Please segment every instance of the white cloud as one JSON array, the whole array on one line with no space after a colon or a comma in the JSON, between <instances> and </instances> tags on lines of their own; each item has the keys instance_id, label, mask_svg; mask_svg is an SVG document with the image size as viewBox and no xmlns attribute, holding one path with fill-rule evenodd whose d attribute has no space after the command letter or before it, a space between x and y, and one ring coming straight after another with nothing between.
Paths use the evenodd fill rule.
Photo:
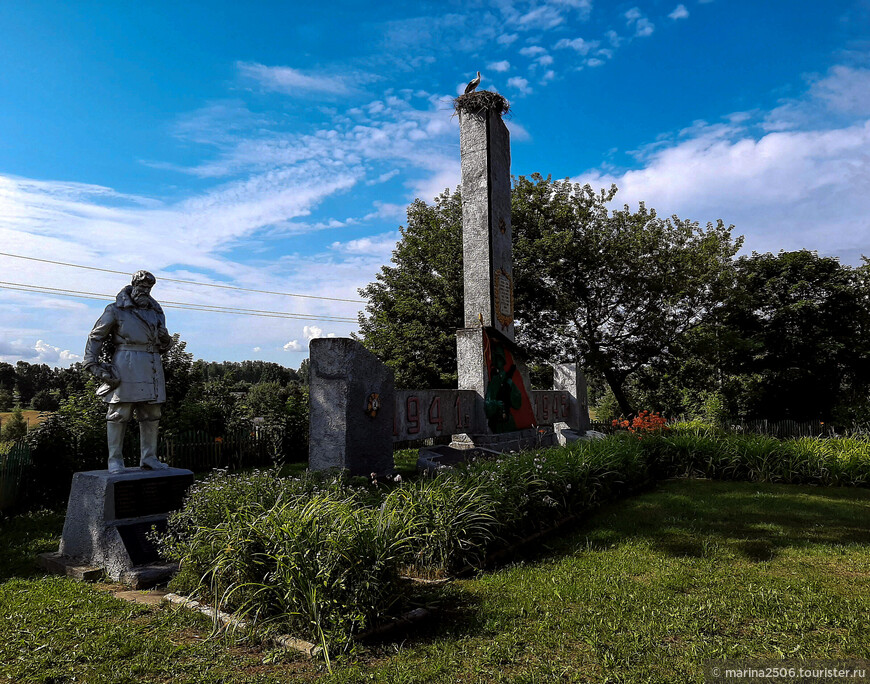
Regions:
<instances>
[{"instance_id":1,"label":"white cloud","mask_svg":"<svg viewBox=\"0 0 870 684\"><path fill-rule=\"evenodd\" d=\"M510 62L506 60L502 60L497 62L493 62L487 65L487 69L494 71L499 73L508 71L510 68Z\"/></svg>"},{"instance_id":2,"label":"white cloud","mask_svg":"<svg viewBox=\"0 0 870 684\"><path fill-rule=\"evenodd\" d=\"M310 326L306 325L303 330L303 334L309 343L312 339L324 338L322 337L331 338L337 337L335 333L328 333L324 335L322 330L319 326L313 325Z\"/></svg>"},{"instance_id":3,"label":"white cloud","mask_svg":"<svg viewBox=\"0 0 870 684\"><path fill-rule=\"evenodd\" d=\"M519 50L520 54L525 56L532 57L546 53L546 50L540 46L534 45L525 47Z\"/></svg>"},{"instance_id":4,"label":"white cloud","mask_svg":"<svg viewBox=\"0 0 870 684\"><path fill-rule=\"evenodd\" d=\"M392 252L396 247L397 242L401 237L397 230L382 234L343 242L336 241L330 245L330 249L337 252L345 254L359 254L376 255L385 261L388 261Z\"/></svg>"},{"instance_id":5,"label":"white cloud","mask_svg":"<svg viewBox=\"0 0 870 684\"><path fill-rule=\"evenodd\" d=\"M689 12L686 7L682 4L678 4L676 7L668 16L671 20L676 20L688 18Z\"/></svg>"},{"instance_id":6,"label":"white cloud","mask_svg":"<svg viewBox=\"0 0 870 684\"><path fill-rule=\"evenodd\" d=\"M513 77L508 80L508 86L513 88L523 95L526 95L532 92L532 90L529 86L529 83L527 79L520 77Z\"/></svg>"},{"instance_id":7,"label":"white cloud","mask_svg":"<svg viewBox=\"0 0 870 684\"><path fill-rule=\"evenodd\" d=\"M582 55L586 55L591 49L593 49L599 45L599 41L587 41L580 37L573 39L562 39L557 42L555 46L556 49L563 49L570 48Z\"/></svg>"},{"instance_id":8,"label":"white cloud","mask_svg":"<svg viewBox=\"0 0 870 684\"><path fill-rule=\"evenodd\" d=\"M635 37L646 37L650 35L654 32L654 26L641 12L638 7L633 7L624 13L626 24L629 28L634 27L635 31Z\"/></svg>"},{"instance_id":9,"label":"white cloud","mask_svg":"<svg viewBox=\"0 0 870 684\"><path fill-rule=\"evenodd\" d=\"M522 30L527 30L542 29L546 30L554 28L562 24L565 20L561 12L556 7L548 5L541 5L531 9L515 18L514 23L518 25Z\"/></svg>"},{"instance_id":10,"label":"white cloud","mask_svg":"<svg viewBox=\"0 0 870 684\"><path fill-rule=\"evenodd\" d=\"M870 117L870 69L838 65L834 65L825 76L813 75L810 79L810 85L807 97L785 100L765 117L764 127L768 130L788 130L822 125L832 119L844 122L856 117Z\"/></svg>"},{"instance_id":11,"label":"white cloud","mask_svg":"<svg viewBox=\"0 0 870 684\"><path fill-rule=\"evenodd\" d=\"M294 352L303 351L302 345L300 344L298 340L294 339L289 341L283 345L283 350L290 352ZM254 350L259 352L259 349Z\"/></svg>"},{"instance_id":12,"label":"white cloud","mask_svg":"<svg viewBox=\"0 0 870 684\"><path fill-rule=\"evenodd\" d=\"M485 10L472 13L450 13L411 17L387 22L384 26L382 44L383 56L392 58L398 68L417 69L445 58L445 50L460 53L474 52L481 49L490 41L497 38L500 23L497 17Z\"/></svg>"},{"instance_id":13,"label":"white cloud","mask_svg":"<svg viewBox=\"0 0 870 684\"><path fill-rule=\"evenodd\" d=\"M537 64L543 66L547 66L552 64L555 60L549 55L545 54L540 56L535 60Z\"/></svg>"},{"instance_id":14,"label":"white cloud","mask_svg":"<svg viewBox=\"0 0 870 684\"><path fill-rule=\"evenodd\" d=\"M636 24L635 37L649 37L654 32L655 26L645 17L638 20Z\"/></svg>"},{"instance_id":15,"label":"white cloud","mask_svg":"<svg viewBox=\"0 0 870 684\"><path fill-rule=\"evenodd\" d=\"M730 124L710 126L698 125L677 141L656 148L647 154L642 168L615 174L590 172L575 180L604 188L615 182L620 189L617 204L645 201L664 215L675 213L684 218L706 221L720 218L737 226L735 234L747 234L747 248L762 251L807 248L830 254L835 252L856 263L858 254L870 252L870 236L866 218L870 213L870 160L865 151L870 148L870 119L841 129L775 132L755 138L745 128Z\"/></svg>"},{"instance_id":16,"label":"white cloud","mask_svg":"<svg viewBox=\"0 0 870 684\"><path fill-rule=\"evenodd\" d=\"M595 57L587 59L584 63L590 67L595 67L603 65L604 61Z\"/></svg>"},{"instance_id":17,"label":"white cloud","mask_svg":"<svg viewBox=\"0 0 870 684\"><path fill-rule=\"evenodd\" d=\"M370 180L366 182L366 185L372 185L384 183L399 175L400 171L397 169L393 169L389 171L381 174L375 178Z\"/></svg>"},{"instance_id":18,"label":"white cloud","mask_svg":"<svg viewBox=\"0 0 870 684\"><path fill-rule=\"evenodd\" d=\"M299 70L284 66L269 66L252 62L237 62L237 69L242 78L253 80L267 90L293 95L308 93L339 95L347 95L351 90L340 76L328 76L323 74L311 75L306 74Z\"/></svg>"},{"instance_id":19,"label":"white cloud","mask_svg":"<svg viewBox=\"0 0 870 684\"><path fill-rule=\"evenodd\" d=\"M813 82L810 91L812 97L823 102L831 111L849 115L864 116L870 116L870 69L836 65L829 70L827 76Z\"/></svg>"},{"instance_id":20,"label":"white cloud","mask_svg":"<svg viewBox=\"0 0 870 684\"><path fill-rule=\"evenodd\" d=\"M611 46L615 48L619 47L624 43L626 39L618 35L616 31L612 30L608 30L605 34Z\"/></svg>"},{"instance_id":21,"label":"white cloud","mask_svg":"<svg viewBox=\"0 0 870 684\"><path fill-rule=\"evenodd\" d=\"M258 347L253 347L252 350L254 353L258 353L261 351L261 347L257 346Z\"/></svg>"},{"instance_id":22,"label":"white cloud","mask_svg":"<svg viewBox=\"0 0 870 684\"><path fill-rule=\"evenodd\" d=\"M519 34L502 34L497 38L497 42L502 45L506 46L511 44L517 40Z\"/></svg>"},{"instance_id":23,"label":"white cloud","mask_svg":"<svg viewBox=\"0 0 870 684\"><path fill-rule=\"evenodd\" d=\"M45 364L53 366L68 366L73 363L82 360L83 356L50 344L39 338L31 347L21 339L6 341L0 338L0 360L8 362L22 359L34 364Z\"/></svg>"},{"instance_id":24,"label":"white cloud","mask_svg":"<svg viewBox=\"0 0 870 684\"><path fill-rule=\"evenodd\" d=\"M407 207L403 204L390 203L382 202L377 200L373 203L375 211L368 213L360 221L368 221L376 219L400 219L405 216Z\"/></svg>"}]
</instances>

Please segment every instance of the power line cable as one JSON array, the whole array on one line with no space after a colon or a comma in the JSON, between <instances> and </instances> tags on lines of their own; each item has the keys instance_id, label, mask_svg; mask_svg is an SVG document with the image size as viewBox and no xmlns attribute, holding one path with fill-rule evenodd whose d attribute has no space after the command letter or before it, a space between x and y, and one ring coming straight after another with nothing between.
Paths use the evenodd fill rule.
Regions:
<instances>
[{"instance_id":1,"label":"power line cable","mask_svg":"<svg viewBox=\"0 0 870 684\"><path fill-rule=\"evenodd\" d=\"M212 305L165 301L160 304L166 308L184 309L203 312L235 314L296 320L315 320L331 322L341 322L358 323L357 319L346 317L312 314L304 314L289 312L279 312ZM105 301L114 297L111 295L71 290L0 281L0 289L69 297L74 298Z\"/></svg>"},{"instance_id":2,"label":"power line cable","mask_svg":"<svg viewBox=\"0 0 870 684\"><path fill-rule=\"evenodd\" d=\"M233 286L170 278L161 275L159 279L171 282L255 293L323 300L356 303L366 303L362 300L330 297L251 289ZM129 272L81 265L58 261L20 255L0 252L0 256L4 256L14 258L95 271L129 276Z\"/></svg>"}]
</instances>

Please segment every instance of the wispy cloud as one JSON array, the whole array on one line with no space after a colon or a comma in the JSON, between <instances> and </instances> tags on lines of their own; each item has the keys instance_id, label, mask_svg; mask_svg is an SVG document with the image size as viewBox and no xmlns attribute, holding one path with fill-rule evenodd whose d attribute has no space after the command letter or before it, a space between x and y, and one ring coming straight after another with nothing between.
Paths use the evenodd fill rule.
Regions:
<instances>
[{"instance_id":1,"label":"wispy cloud","mask_svg":"<svg viewBox=\"0 0 870 684\"><path fill-rule=\"evenodd\" d=\"M624 13L627 27L634 28L634 37L646 37L651 35L654 31L654 25L643 15L638 7L633 7Z\"/></svg>"},{"instance_id":2,"label":"wispy cloud","mask_svg":"<svg viewBox=\"0 0 870 684\"><path fill-rule=\"evenodd\" d=\"M488 64L487 67L489 70L501 73L506 72L510 70L510 62L506 60L500 60L502 61L493 62Z\"/></svg>"},{"instance_id":3,"label":"wispy cloud","mask_svg":"<svg viewBox=\"0 0 870 684\"><path fill-rule=\"evenodd\" d=\"M237 68L240 77L254 82L266 90L292 95L296 95L310 93L336 95L348 95L352 90L345 81L344 77L334 74L306 74L300 70L284 66L267 66L262 64L250 62L237 62Z\"/></svg>"},{"instance_id":4,"label":"wispy cloud","mask_svg":"<svg viewBox=\"0 0 870 684\"><path fill-rule=\"evenodd\" d=\"M668 14L668 17L673 20L685 19L689 17L689 12L686 7L682 4L678 4L672 12Z\"/></svg>"},{"instance_id":5,"label":"wispy cloud","mask_svg":"<svg viewBox=\"0 0 870 684\"><path fill-rule=\"evenodd\" d=\"M572 39L560 39L555 45L555 49L571 49L577 52L581 55L586 55L591 50L595 48L600 44L599 41L588 41L579 37Z\"/></svg>"},{"instance_id":6,"label":"wispy cloud","mask_svg":"<svg viewBox=\"0 0 870 684\"><path fill-rule=\"evenodd\" d=\"M546 53L546 49L540 46L534 45L525 47L519 50L519 54L529 57L534 57L538 55Z\"/></svg>"},{"instance_id":7,"label":"wispy cloud","mask_svg":"<svg viewBox=\"0 0 870 684\"><path fill-rule=\"evenodd\" d=\"M522 95L530 94L533 90L529 87L529 83L527 79L520 77L513 77L508 80L508 86L516 90Z\"/></svg>"},{"instance_id":8,"label":"wispy cloud","mask_svg":"<svg viewBox=\"0 0 870 684\"><path fill-rule=\"evenodd\" d=\"M330 249L343 254L357 254L376 255L388 261L391 254L401 236L397 230L382 234L343 242L336 241L331 244Z\"/></svg>"}]
</instances>

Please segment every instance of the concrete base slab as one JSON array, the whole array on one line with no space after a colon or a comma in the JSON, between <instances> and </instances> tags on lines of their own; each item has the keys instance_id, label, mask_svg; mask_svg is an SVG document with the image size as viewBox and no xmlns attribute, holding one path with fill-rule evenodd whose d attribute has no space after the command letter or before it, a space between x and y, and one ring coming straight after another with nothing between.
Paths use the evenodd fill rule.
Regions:
<instances>
[{"instance_id":1,"label":"concrete base slab","mask_svg":"<svg viewBox=\"0 0 870 684\"><path fill-rule=\"evenodd\" d=\"M461 463L480 457L499 457L499 452L479 447L474 447L459 449L445 445L439 445L430 447L421 448L418 452L417 470L432 474L444 468L449 468Z\"/></svg>"},{"instance_id":2,"label":"concrete base slab","mask_svg":"<svg viewBox=\"0 0 870 684\"><path fill-rule=\"evenodd\" d=\"M80 560L64 556L57 552L47 552L37 555L37 561L39 566L51 574L66 576L80 581L95 582L101 579L104 574L103 568L91 565L82 564Z\"/></svg>"},{"instance_id":3,"label":"concrete base slab","mask_svg":"<svg viewBox=\"0 0 870 684\"><path fill-rule=\"evenodd\" d=\"M557 438L554 430L550 427L539 427L504 433L494 434L454 435L450 447L464 449L479 447L502 453L552 446L557 443Z\"/></svg>"},{"instance_id":4,"label":"concrete base slab","mask_svg":"<svg viewBox=\"0 0 870 684\"><path fill-rule=\"evenodd\" d=\"M141 566L137 566L121 572L119 580L123 583L128 585L134 589L146 589L157 585L166 583L178 571L178 564L174 563L155 563Z\"/></svg>"}]
</instances>

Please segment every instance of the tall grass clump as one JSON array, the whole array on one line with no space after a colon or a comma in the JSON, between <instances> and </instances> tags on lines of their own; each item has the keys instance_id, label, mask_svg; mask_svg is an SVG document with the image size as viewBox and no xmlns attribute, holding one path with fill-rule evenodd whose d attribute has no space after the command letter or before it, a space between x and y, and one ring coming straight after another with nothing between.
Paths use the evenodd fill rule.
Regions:
<instances>
[{"instance_id":1,"label":"tall grass clump","mask_svg":"<svg viewBox=\"0 0 870 684\"><path fill-rule=\"evenodd\" d=\"M400 518L378 507L367 506L353 488L326 482L320 489L309 479L282 481L273 471L250 477L212 479L213 491L208 485L200 487L183 511L174 515L162 543L163 556L181 563L180 573L171 581L172 590L195 595L207 602L249 620L325 643L347 645L352 634L370 626L374 618L387 612L400 595L396 589L400 565L406 558L409 535ZM199 513L191 505L203 499L213 506ZM241 492L245 499L227 497L231 491Z\"/></svg>"},{"instance_id":2,"label":"tall grass clump","mask_svg":"<svg viewBox=\"0 0 870 684\"><path fill-rule=\"evenodd\" d=\"M704 477L715 479L832 486L867 486L870 481L870 440L863 438L804 438L781 440L763 435L747 434L731 434L718 430L693 427L689 429L675 429L668 435L644 440L642 446L655 466L657 477Z\"/></svg>"},{"instance_id":3,"label":"tall grass clump","mask_svg":"<svg viewBox=\"0 0 870 684\"><path fill-rule=\"evenodd\" d=\"M495 503L494 513L504 541L547 528L560 518L585 511L605 500L647 481L649 476L647 460L637 439L612 438L605 440L575 443L564 448L558 447L506 455L494 460L478 460L465 465L459 472L471 477L481 477Z\"/></svg>"},{"instance_id":4,"label":"tall grass clump","mask_svg":"<svg viewBox=\"0 0 870 684\"><path fill-rule=\"evenodd\" d=\"M398 521L407 537L405 564L414 575L442 576L467 565L476 565L483 561L485 552L496 538L501 522L496 515L496 502L487 483L479 476L461 477L451 473L445 473L434 478L420 480L394 490L386 496L381 509L389 519Z\"/></svg>"}]
</instances>

